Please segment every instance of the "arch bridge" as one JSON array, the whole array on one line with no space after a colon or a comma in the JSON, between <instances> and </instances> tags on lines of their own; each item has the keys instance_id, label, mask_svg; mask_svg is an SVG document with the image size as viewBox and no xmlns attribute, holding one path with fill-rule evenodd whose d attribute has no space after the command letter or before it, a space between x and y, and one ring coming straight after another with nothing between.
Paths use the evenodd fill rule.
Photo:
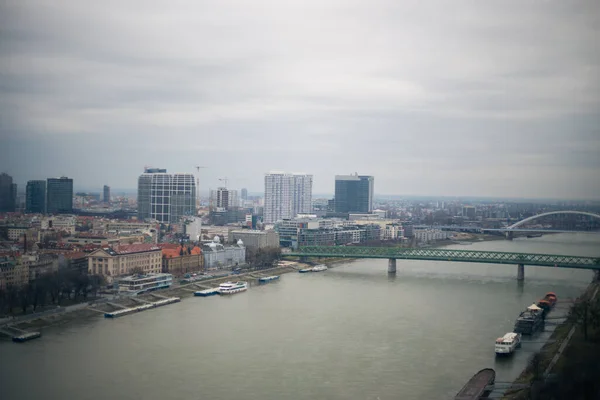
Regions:
<instances>
[{"instance_id":1,"label":"arch bridge","mask_svg":"<svg viewBox=\"0 0 600 400\"><path fill-rule=\"evenodd\" d=\"M501 230L505 231L508 239L512 239L513 235L513 232L526 231L528 230L522 228L522 226L531 221L552 215L577 215L588 216L600 220L600 215L591 212L568 210L562 211L555 211L547 212L528 217L509 226ZM541 230L535 230L540 232L545 231L550 232L554 230L552 230L539 229ZM565 230L560 230L560 232L570 232Z\"/></svg>"},{"instance_id":2,"label":"arch bridge","mask_svg":"<svg viewBox=\"0 0 600 400\"><path fill-rule=\"evenodd\" d=\"M453 262L463 262L505 264L517 265L517 280L524 280L524 265L558 268L571 268L593 270L600 271L600 258L563 255L485 251L441 249L423 249L379 247L339 246L307 246L281 255L285 257L290 256L300 257L302 261L309 257L330 258L375 258L388 259L388 273L396 273L396 260L400 259L413 260L427 260Z\"/></svg>"}]
</instances>

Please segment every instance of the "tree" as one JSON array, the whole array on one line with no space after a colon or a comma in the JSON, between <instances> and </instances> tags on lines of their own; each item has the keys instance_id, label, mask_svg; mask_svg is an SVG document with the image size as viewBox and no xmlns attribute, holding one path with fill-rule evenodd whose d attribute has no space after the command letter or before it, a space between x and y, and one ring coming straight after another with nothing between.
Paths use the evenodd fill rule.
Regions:
<instances>
[{"instance_id":1,"label":"tree","mask_svg":"<svg viewBox=\"0 0 600 400\"><path fill-rule=\"evenodd\" d=\"M569 312L569 318L576 322L581 324L584 332L584 340L588 341L588 331L590 327L596 329L600 327L600 299L598 298L593 301L589 299L583 299L573 304Z\"/></svg>"}]
</instances>

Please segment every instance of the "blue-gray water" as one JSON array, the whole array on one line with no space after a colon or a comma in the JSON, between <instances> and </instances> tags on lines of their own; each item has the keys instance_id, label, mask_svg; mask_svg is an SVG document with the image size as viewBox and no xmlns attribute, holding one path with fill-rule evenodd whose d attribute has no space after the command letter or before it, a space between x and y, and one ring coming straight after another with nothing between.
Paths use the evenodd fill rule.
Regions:
<instances>
[{"instance_id":1,"label":"blue-gray water","mask_svg":"<svg viewBox=\"0 0 600 400\"><path fill-rule=\"evenodd\" d=\"M591 271L529 267L525 269L525 284L519 285L516 280L516 266L399 260L396 279L387 278L387 260L362 260L341 265L319 274L284 274L277 283L251 287L248 292L229 297L189 298L180 303L114 320L92 319L65 326L47 328L42 339L23 344L0 341L0 396L3 400L22 399L236 399L450 399L474 373L485 367L496 368L498 381L510 381L518 375L532 352L539 348L549 332L536 335L510 359L496 360L493 349L494 339L511 330L517 314L548 291L556 291L560 301L578 296L591 280ZM600 256L599 235L565 234L525 240L482 242L456 248ZM557 316L567 308L559 307L552 313Z\"/></svg>"}]
</instances>

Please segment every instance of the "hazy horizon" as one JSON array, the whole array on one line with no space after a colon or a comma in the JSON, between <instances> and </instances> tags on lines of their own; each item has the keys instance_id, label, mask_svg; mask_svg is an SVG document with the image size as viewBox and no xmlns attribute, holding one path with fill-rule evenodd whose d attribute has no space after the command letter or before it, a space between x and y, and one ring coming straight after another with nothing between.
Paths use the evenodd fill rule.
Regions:
<instances>
[{"instance_id":1,"label":"hazy horizon","mask_svg":"<svg viewBox=\"0 0 600 400\"><path fill-rule=\"evenodd\" d=\"M210 167L199 171L201 191L221 186L220 178L228 178L230 188L262 192L265 173L271 170L302 171L314 175L313 193L333 193L335 174L375 175L375 192L428 196L600 200L600 8L595 0L534 2L410 1L375 0L367 3L353 0L255 1L202 2L187 0L150 3L142 0L101 2L22 0L0 3L0 171L12 175L21 187L26 181L64 175L74 178L75 187L135 188L146 164L170 171L196 173L195 165Z\"/></svg>"}]
</instances>

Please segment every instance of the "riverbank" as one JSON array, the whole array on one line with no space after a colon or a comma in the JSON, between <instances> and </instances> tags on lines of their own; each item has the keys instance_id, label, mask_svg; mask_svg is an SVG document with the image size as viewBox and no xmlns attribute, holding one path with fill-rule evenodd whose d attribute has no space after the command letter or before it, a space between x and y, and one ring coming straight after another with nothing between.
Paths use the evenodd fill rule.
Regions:
<instances>
[{"instance_id":1,"label":"riverbank","mask_svg":"<svg viewBox=\"0 0 600 400\"><path fill-rule=\"evenodd\" d=\"M255 270L237 274L185 284L133 297L123 296L112 299L100 299L96 301L80 304L80 308L68 311L41 316L39 318L31 317L27 320L6 324L9 329L13 327L24 331L41 330L49 327L68 324L80 320L92 318L103 318L105 312L113 312L125 307L135 307L145 302L156 301L155 295L167 297L178 297L182 299L193 297L195 291L215 287L224 282L235 280L241 280L248 281L251 286L256 282L260 276L275 275L280 275L292 272L296 272L300 269L308 267L308 264L300 263L290 263L290 265L260 270Z\"/></svg>"},{"instance_id":2,"label":"riverbank","mask_svg":"<svg viewBox=\"0 0 600 400\"><path fill-rule=\"evenodd\" d=\"M583 340L583 329L577 321L567 318L554 331L550 337L538 353L533 355L528 365L514 382L512 387L505 392L503 400L526 400L532 398L532 392L539 392L540 388L548 384L545 381L564 374L568 368L569 354L574 355L579 354L578 358L586 351L590 352L589 343ZM600 288L600 282L594 279L578 299L579 301L594 300ZM581 371L584 375L587 371ZM600 347L600 343L595 345Z\"/></svg>"}]
</instances>

